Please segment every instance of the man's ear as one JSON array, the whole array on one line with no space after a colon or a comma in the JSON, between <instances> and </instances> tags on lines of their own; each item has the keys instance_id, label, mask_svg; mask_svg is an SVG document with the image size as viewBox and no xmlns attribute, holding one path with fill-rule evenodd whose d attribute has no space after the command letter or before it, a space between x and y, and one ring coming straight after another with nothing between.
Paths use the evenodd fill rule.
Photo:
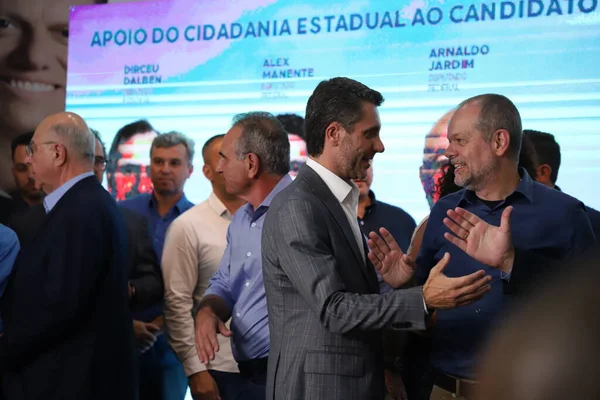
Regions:
<instances>
[{"instance_id":1,"label":"man's ear","mask_svg":"<svg viewBox=\"0 0 600 400\"><path fill-rule=\"evenodd\" d=\"M554 184L551 180L552 168L547 164L541 164L536 168L536 172L537 174L535 178L536 180L537 181L547 186L553 187L555 185Z\"/></svg>"},{"instance_id":2,"label":"man's ear","mask_svg":"<svg viewBox=\"0 0 600 400\"><path fill-rule=\"evenodd\" d=\"M52 151L53 162L56 166L60 166L64 165L67 161L68 157L67 152L67 150L65 146L60 144L55 144L52 149L51 151Z\"/></svg>"},{"instance_id":3,"label":"man's ear","mask_svg":"<svg viewBox=\"0 0 600 400\"><path fill-rule=\"evenodd\" d=\"M214 173L210 167L206 164L204 164L202 168L203 173L207 180L211 182L213 181Z\"/></svg>"},{"instance_id":4,"label":"man's ear","mask_svg":"<svg viewBox=\"0 0 600 400\"><path fill-rule=\"evenodd\" d=\"M510 135L508 131L504 129L500 129L493 133L492 140L493 149L497 156L504 156L509 149L510 145Z\"/></svg>"},{"instance_id":5,"label":"man's ear","mask_svg":"<svg viewBox=\"0 0 600 400\"><path fill-rule=\"evenodd\" d=\"M248 153L244 161L246 163L246 167L248 172L248 177L249 179L253 179L257 178L260 172L261 165L259 157L255 154L253 153Z\"/></svg>"},{"instance_id":6,"label":"man's ear","mask_svg":"<svg viewBox=\"0 0 600 400\"><path fill-rule=\"evenodd\" d=\"M325 131L325 142L330 144L331 146L336 147L339 145L341 135L343 128L339 123L334 121L328 125Z\"/></svg>"}]
</instances>

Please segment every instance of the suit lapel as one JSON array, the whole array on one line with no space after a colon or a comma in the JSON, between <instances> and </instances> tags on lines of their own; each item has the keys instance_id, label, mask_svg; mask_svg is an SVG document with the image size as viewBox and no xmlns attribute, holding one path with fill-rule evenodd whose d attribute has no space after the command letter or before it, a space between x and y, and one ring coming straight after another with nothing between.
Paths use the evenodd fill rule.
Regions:
<instances>
[{"instance_id":1,"label":"suit lapel","mask_svg":"<svg viewBox=\"0 0 600 400\"><path fill-rule=\"evenodd\" d=\"M317 196L321 200L340 228L349 246L359 265L361 270L370 286L373 286L374 281L378 291L378 284L376 275L373 267L367 264L368 261L364 259L360 251L353 232L345 213L340 204L327 185L313 169L305 165L301 167L296 179L303 179L307 182L308 186ZM365 249L365 255L368 254L368 249ZM365 246L365 242L363 237L363 246Z\"/></svg>"}]
</instances>

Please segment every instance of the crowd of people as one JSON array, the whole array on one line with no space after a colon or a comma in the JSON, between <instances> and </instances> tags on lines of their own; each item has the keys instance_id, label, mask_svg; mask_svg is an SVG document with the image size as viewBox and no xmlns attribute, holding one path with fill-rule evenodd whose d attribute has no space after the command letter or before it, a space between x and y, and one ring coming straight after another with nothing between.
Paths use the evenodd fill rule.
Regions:
<instances>
[{"instance_id":1,"label":"crowd of people","mask_svg":"<svg viewBox=\"0 0 600 400\"><path fill-rule=\"evenodd\" d=\"M213 188L207 200L195 205L185 197L184 184L194 171L195 143L180 132L158 133L143 125L129 136L152 130L147 176L152 191L139 191L140 180L116 179L118 147L107 152L100 135L75 113L60 112L44 119L32 133L24 133L12 141L13 176L18 190L0 226L0 399L16 399L184 399L188 389L195 400L398 399L540 399L589 398L599 389L592 376L581 386L573 370L591 361L598 325L593 317L595 264L584 258L598 246L600 213L557 188L561 148L550 133L523 129L519 110L503 95L485 94L466 99L447 116L447 144L432 151L433 159L424 160L422 174L437 164L442 172L424 183L432 211L419 225L404 210L379 200L371 189L374 156L385 151L378 109L385 101L380 93L349 78L335 78L319 83L308 100L303 128L265 112L237 114L227 132L207 139L201 150L202 172ZM290 176L290 132L304 138L309 159ZM565 266L583 264L568 282L564 301L547 299L565 288L552 282L563 277ZM546 300L573 328L562 327L544 313ZM568 352L563 348L549 349L581 331L581 341ZM108 169L111 173L111 194L101 185ZM545 329L546 336L534 343L537 334Z\"/></svg>"}]
</instances>

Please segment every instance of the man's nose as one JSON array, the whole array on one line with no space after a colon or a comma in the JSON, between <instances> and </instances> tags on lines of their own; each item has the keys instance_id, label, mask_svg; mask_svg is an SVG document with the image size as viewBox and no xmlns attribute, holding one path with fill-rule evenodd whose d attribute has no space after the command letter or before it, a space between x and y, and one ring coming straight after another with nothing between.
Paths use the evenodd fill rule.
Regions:
<instances>
[{"instance_id":1,"label":"man's nose","mask_svg":"<svg viewBox=\"0 0 600 400\"><path fill-rule=\"evenodd\" d=\"M374 149L376 153L381 153L385 151L385 147L381 139L379 138L378 137L375 143Z\"/></svg>"}]
</instances>

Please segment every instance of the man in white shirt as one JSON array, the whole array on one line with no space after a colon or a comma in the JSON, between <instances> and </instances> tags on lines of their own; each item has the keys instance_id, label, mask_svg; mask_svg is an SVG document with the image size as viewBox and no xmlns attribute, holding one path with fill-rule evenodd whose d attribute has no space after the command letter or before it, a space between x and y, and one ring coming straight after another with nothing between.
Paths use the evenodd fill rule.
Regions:
<instances>
[{"instance_id":1,"label":"man in white shirt","mask_svg":"<svg viewBox=\"0 0 600 400\"><path fill-rule=\"evenodd\" d=\"M194 322L193 315L208 286L209 280L217 270L225 248L227 230L233 214L245 202L236 196L227 193L222 175L216 172L219 150L224 135L215 135L204 144L202 151L204 162L203 173L210 182L213 190L208 199L187 211L173 222L168 231L163 251L162 268L165 284L164 314L170 344L183 364L185 372L189 379L190 390L195 400L214 399L219 395L222 400L237 398L235 391L239 377L237 365L232 355L229 337L219 336L220 350L213 361L207 366L202 363L198 357L195 345Z\"/></svg>"}]
</instances>

